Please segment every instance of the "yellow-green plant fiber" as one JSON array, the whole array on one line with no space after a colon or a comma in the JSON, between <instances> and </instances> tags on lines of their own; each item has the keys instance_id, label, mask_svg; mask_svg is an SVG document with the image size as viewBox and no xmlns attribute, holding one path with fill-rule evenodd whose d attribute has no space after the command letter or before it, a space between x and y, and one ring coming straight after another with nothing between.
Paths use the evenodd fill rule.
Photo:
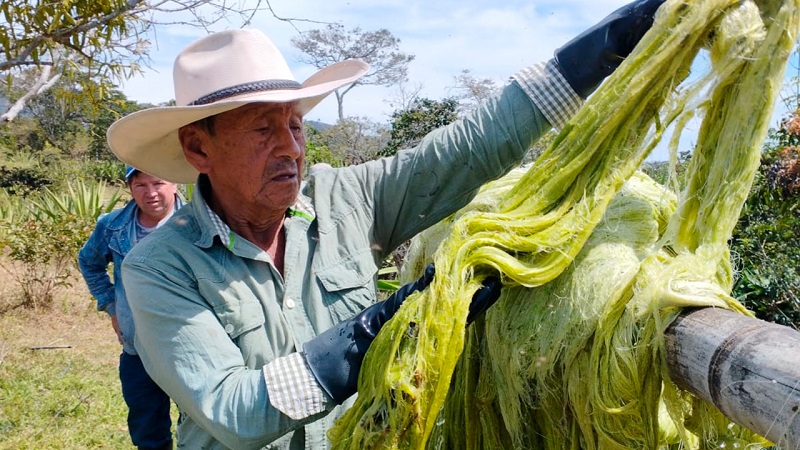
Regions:
<instances>
[{"instance_id":1,"label":"yellow-green plant fiber","mask_svg":"<svg viewBox=\"0 0 800 450\"><path fill-rule=\"evenodd\" d=\"M564 443L577 442L584 430L591 432L590 391L594 380L590 370L593 340L603 322L620 313L620 298L627 292L638 273L641 257L652 248L666 222L665 217L675 210L675 197L642 174L635 174L610 204L604 217L575 260L562 275L546 285L532 289L517 287L508 289L501 304L487 317L485 331L479 321L469 329L470 342L484 346L473 388L485 394L479 407L460 409L451 404L464 395L454 388L445 412L445 425L457 438L466 434L467 441L441 448L506 448L485 437L485 404L496 404L501 411L500 430L512 433L520 448L570 448ZM463 414L466 433L457 433L453 424ZM574 420L567 421L563 415L565 405L575 409ZM659 367L642 361L644 368L657 371ZM459 369L455 378L457 382L465 376ZM630 408L629 414L642 413L635 408ZM655 419L651 413L646 418Z\"/></svg>"},{"instance_id":2,"label":"yellow-green plant fiber","mask_svg":"<svg viewBox=\"0 0 800 450\"><path fill-rule=\"evenodd\" d=\"M717 306L747 313L729 294L733 274L726 245L752 181L770 113L800 22L798 1L667 0L658 12L654 25L630 56L586 103L544 154L525 173L516 173L482 191L478 200L432 231L433 241L412 247L424 255L414 257L403 276L414 277L420 261L435 261L438 274L427 290L410 298L382 330L368 352L360 376L358 401L328 434L335 448L583 448L592 449L667 448L707 448L727 440L757 444L762 441L747 430L731 425L713 408L670 384L664 360L663 330L684 306ZM685 124L686 107L703 120L685 191L678 198L635 171L671 123ZM498 304L464 332L470 299L484 278L499 271L506 286ZM711 68L707 74L683 86L693 61L705 46L710 51Z\"/></svg>"}]
</instances>

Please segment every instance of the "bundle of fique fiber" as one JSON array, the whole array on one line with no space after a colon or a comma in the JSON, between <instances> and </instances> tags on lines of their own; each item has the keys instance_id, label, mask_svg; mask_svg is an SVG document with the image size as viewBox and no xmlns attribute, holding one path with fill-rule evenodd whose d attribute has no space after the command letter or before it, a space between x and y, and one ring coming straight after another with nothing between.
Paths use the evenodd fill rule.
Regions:
<instances>
[{"instance_id":1,"label":"bundle of fique fiber","mask_svg":"<svg viewBox=\"0 0 800 450\"><path fill-rule=\"evenodd\" d=\"M715 408L678 389L669 381L663 354L663 331L684 306L714 306L747 313L730 295L733 274L727 245L758 166L760 148L800 22L800 1L667 0L637 48L595 93L530 169L517 171L487 186L473 203L417 238L403 275L406 280L418 276L424 263L434 260L437 274L427 290L408 299L370 347L359 380L359 396L355 404L328 434L335 448L672 448L707 448L764 441L728 421ZM703 119L687 175L687 186L677 197L636 170L670 124L683 124L690 113ZM482 319L465 328L470 298L487 276L500 273L505 286L503 296ZM710 70L698 79L687 78L693 62L704 47L710 54Z\"/></svg>"}]
</instances>

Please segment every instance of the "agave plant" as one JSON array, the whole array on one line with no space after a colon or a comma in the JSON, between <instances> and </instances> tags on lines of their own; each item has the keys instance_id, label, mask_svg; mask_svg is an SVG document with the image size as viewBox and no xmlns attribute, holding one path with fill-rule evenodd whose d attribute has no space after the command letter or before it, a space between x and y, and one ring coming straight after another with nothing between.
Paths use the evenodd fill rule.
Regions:
<instances>
[{"instance_id":1,"label":"agave plant","mask_svg":"<svg viewBox=\"0 0 800 450\"><path fill-rule=\"evenodd\" d=\"M31 201L31 212L36 219L56 219L63 216L68 215L95 220L102 214L112 211L122 199L122 192L119 188L106 199L106 186L105 182L93 183L86 183L80 179L73 183L68 183L66 192L55 192L47 187L38 199Z\"/></svg>"},{"instance_id":2,"label":"agave plant","mask_svg":"<svg viewBox=\"0 0 800 450\"><path fill-rule=\"evenodd\" d=\"M25 207L22 198L18 196L10 195L4 190L0 189L0 221L5 222L9 222L22 219L27 215L28 211Z\"/></svg>"}]
</instances>

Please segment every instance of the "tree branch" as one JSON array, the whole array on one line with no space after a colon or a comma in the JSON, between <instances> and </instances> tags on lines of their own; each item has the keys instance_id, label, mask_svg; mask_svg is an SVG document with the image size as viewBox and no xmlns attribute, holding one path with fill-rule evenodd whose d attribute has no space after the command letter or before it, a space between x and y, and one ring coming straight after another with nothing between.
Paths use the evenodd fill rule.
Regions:
<instances>
[{"instance_id":1,"label":"tree branch","mask_svg":"<svg viewBox=\"0 0 800 450\"><path fill-rule=\"evenodd\" d=\"M46 41L51 41L66 46L72 47L69 43L69 38L80 33L85 33L91 30L107 25L113 20L124 14L134 10L137 5L144 2L144 0L129 0L124 6L103 16L89 20L86 22L68 28L64 28L52 34L43 34L30 38L30 42L24 47L19 52L14 58L10 58L6 61L0 63L0 71L6 70L23 65L30 65L30 56L35 49L45 46Z\"/></svg>"},{"instance_id":2,"label":"tree branch","mask_svg":"<svg viewBox=\"0 0 800 450\"><path fill-rule=\"evenodd\" d=\"M14 120L23 109L28 100L44 92L55 84L61 76L57 73L54 77L50 78L53 65L47 65L42 67L42 72L37 80L28 90L25 94L21 97L10 107L6 113L0 115L0 122L10 122Z\"/></svg>"}]
</instances>

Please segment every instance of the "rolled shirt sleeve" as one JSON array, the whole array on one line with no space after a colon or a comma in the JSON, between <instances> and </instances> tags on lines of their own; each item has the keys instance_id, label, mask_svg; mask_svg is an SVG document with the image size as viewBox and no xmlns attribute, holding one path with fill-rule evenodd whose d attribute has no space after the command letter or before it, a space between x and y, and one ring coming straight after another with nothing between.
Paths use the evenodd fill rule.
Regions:
<instances>
[{"instance_id":1,"label":"rolled shirt sleeve","mask_svg":"<svg viewBox=\"0 0 800 450\"><path fill-rule=\"evenodd\" d=\"M278 358L263 367L263 371L271 405L275 408L294 420L300 420L323 412L334 404L333 400L322 390L310 371L301 353L294 353L285 357Z\"/></svg>"},{"instance_id":2,"label":"rolled shirt sleeve","mask_svg":"<svg viewBox=\"0 0 800 450\"><path fill-rule=\"evenodd\" d=\"M554 128L561 129L581 106L584 102L574 91L568 83L555 60L550 60L521 70L512 77L531 99Z\"/></svg>"}]
</instances>

